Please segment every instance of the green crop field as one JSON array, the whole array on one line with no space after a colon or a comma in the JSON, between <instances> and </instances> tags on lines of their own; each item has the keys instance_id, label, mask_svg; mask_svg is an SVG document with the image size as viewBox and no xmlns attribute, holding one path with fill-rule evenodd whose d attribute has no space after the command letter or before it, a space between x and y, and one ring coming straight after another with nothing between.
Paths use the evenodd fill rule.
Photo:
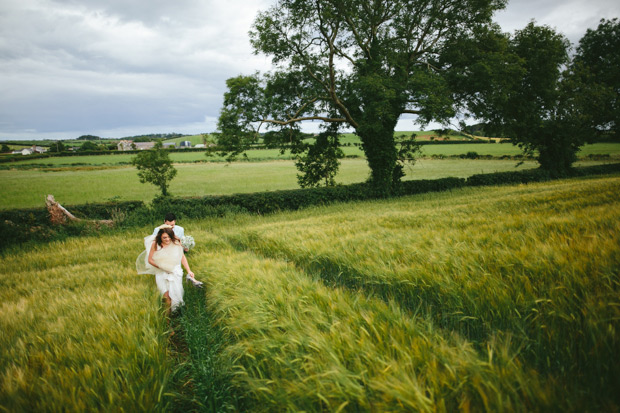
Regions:
<instances>
[{"instance_id":1,"label":"green crop field","mask_svg":"<svg viewBox=\"0 0 620 413\"><path fill-rule=\"evenodd\" d=\"M140 184L135 167L126 166L111 168L65 168L57 171L32 169L0 170L0 179L3 183L0 209L42 207L48 194L54 195L57 201L64 205L107 201L111 199L150 201L159 193L159 189L151 184ZM206 163L182 163L175 166L178 171L170 186L171 193L176 196L199 196L268 191L298 188L296 176L297 171L292 161L272 161L268 162ZM453 159L441 160L421 159L412 168L406 168L406 179L430 179L446 177L467 177L475 174L537 167L535 162L529 161L516 168L516 162L509 160L475 160ZM336 179L338 183L346 184L365 181L370 173L365 159L344 159ZM596 162L583 162L579 164L592 164Z\"/></svg>"},{"instance_id":2,"label":"green crop field","mask_svg":"<svg viewBox=\"0 0 620 413\"><path fill-rule=\"evenodd\" d=\"M16 162L0 164L3 169L50 168L96 166L108 166L129 165L135 154L122 153L76 156L52 157L41 159L20 159ZM458 143L460 144L426 145L422 146L421 157L446 157L464 155L470 152L474 152L482 156L502 157L519 155L523 152L519 148L510 144L482 144ZM582 158L595 155L608 155L612 159L620 159L620 143L597 143L590 145L585 145L577 155ZM224 162L224 159L216 154L208 157L201 151L191 151L186 152L171 152L170 157L174 163L212 162ZM256 162L274 160L289 160L293 157L287 151L283 154L277 149L255 149L247 151L247 160ZM363 151L358 146L342 146L342 150L347 157L364 157ZM246 159L240 156L240 160Z\"/></svg>"},{"instance_id":3,"label":"green crop field","mask_svg":"<svg viewBox=\"0 0 620 413\"><path fill-rule=\"evenodd\" d=\"M140 183L136 169L130 166L116 167L86 167L63 168L59 170L39 169L0 170L0 178L3 183L0 209L43 207L48 194L54 195L57 201L64 205L104 202L114 199L121 200L141 200L148 203L159 194L159 189L153 185ZM178 171L169 188L173 196L198 196L269 191L298 188L297 171L292 161L271 161L267 162L203 163L181 163L174 166ZM517 167L515 160L483 159L447 159L441 160L419 159L414 166L405 168L406 179L432 179L448 177L458 177L465 178L475 174L530 169L538 166L534 161L528 161ZM365 159L343 159L336 183L347 184L366 181L370 172ZM591 165L601 163L600 161L581 161L576 165Z\"/></svg>"},{"instance_id":4,"label":"green crop field","mask_svg":"<svg viewBox=\"0 0 620 413\"><path fill-rule=\"evenodd\" d=\"M203 136L204 135L200 134L198 135L182 136L182 137L164 140L165 143L170 143L174 142L178 146L180 142L185 141L190 141L192 145L193 146L204 143L203 142Z\"/></svg>"},{"instance_id":5,"label":"green crop field","mask_svg":"<svg viewBox=\"0 0 620 413\"><path fill-rule=\"evenodd\" d=\"M433 131L395 131L394 136L398 138L404 137L409 138L415 134L415 138L419 141L430 141L431 139L444 140L462 140L466 142L474 139L471 136L465 135L455 131L451 131L447 134L441 135L437 132ZM360 143L361 141L360 137L353 133L344 133L340 135L340 143ZM475 139L481 140L497 139L479 136L475 136Z\"/></svg>"},{"instance_id":6,"label":"green crop field","mask_svg":"<svg viewBox=\"0 0 620 413\"><path fill-rule=\"evenodd\" d=\"M56 242L29 250L6 250L0 272L2 306L0 349L0 411L193 411L410 411L433 412L472 411L619 411L619 389L620 265L620 174L514 186L472 188L388 200L340 204L266 216L239 215L179 222L198 242L187 258L206 289L187 291L188 304L178 320L193 320L175 335L185 337L181 366L176 364L178 343L166 345L165 323L159 310L153 278L134 274L134 261L152 227ZM202 295L206 317L198 316L193 300ZM218 334L190 334L190 329L200 327Z\"/></svg>"}]
</instances>

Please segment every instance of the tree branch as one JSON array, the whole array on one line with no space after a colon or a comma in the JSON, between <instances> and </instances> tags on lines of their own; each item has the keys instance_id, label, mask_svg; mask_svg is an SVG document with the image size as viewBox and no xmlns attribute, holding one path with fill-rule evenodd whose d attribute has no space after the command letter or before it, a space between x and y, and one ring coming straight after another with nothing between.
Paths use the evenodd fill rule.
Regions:
<instances>
[{"instance_id":1,"label":"tree branch","mask_svg":"<svg viewBox=\"0 0 620 413\"><path fill-rule=\"evenodd\" d=\"M346 118L333 118L318 116L310 116L306 117L291 118L285 121L281 121L273 119L263 119L259 122L264 123L271 123L279 125L289 125L298 122L308 120L320 120L325 122L336 123L346 123L348 122Z\"/></svg>"}]
</instances>

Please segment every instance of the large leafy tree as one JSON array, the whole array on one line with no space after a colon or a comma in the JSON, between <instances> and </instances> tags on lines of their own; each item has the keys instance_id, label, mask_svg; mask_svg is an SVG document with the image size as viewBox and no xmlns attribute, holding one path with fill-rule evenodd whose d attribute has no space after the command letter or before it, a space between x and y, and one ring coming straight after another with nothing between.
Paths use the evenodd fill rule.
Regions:
<instances>
[{"instance_id":1,"label":"large leafy tree","mask_svg":"<svg viewBox=\"0 0 620 413\"><path fill-rule=\"evenodd\" d=\"M353 128L360 137L371 171L370 180L379 191L389 193L396 176L398 155L394 134L396 124L402 114L416 114L421 124L435 120L446 121L455 114L452 97L443 73L432 65L442 52L447 41L490 23L492 13L506 4L504 0L280 0L273 7L257 16L250 37L256 52L271 56L277 70L263 76L257 74L230 79L219 123L221 134L220 144L232 153L241 153L256 137L261 124L267 123L276 127L296 129L301 121L308 120L344 124Z\"/></svg>"},{"instance_id":2,"label":"large leafy tree","mask_svg":"<svg viewBox=\"0 0 620 413\"><path fill-rule=\"evenodd\" d=\"M553 171L562 171L571 167L576 158L577 151L593 135L592 120L585 109L600 102L601 95L594 90L586 88L582 80L569 69L569 42L565 37L547 26L539 26L532 22L523 29L516 31L513 36L503 34L496 28L481 30L458 39L448 46L438 65L448 73L447 77L460 102L460 109L478 119L487 122L487 130L509 137L528 154L536 157L542 169Z\"/></svg>"},{"instance_id":3,"label":"large leafy tree","mask_svg":"<svg viewBox=\"0 0 620 413\"><path fill-rule=\"evenodd\" d=\"M586 85L587 89L591 91L595 90L600 97L598 104L590 104L585 108L600 133L611 133L618 137L620 136L620 21L616 18L609 20L602 19L596 30L588 29L578 45L572 68L573 74Z\"/></svg>"},{"instance_id":4,"label":"large leafy tree","mask_svg":"<svg viewBox=\"0 0 620 413\"><path fill-rule=\"evenodd\" d=\"M132 160L132 164L138 169L138 174L141 183L150 183L158 186L161 190L163 198L169 195L168 189L170 182L176 175L177 171L172 164L167 150L163 149L163 145L161 141L157 141L153 149L142 151L137 154Z\"/></svg>"}]
</instances>

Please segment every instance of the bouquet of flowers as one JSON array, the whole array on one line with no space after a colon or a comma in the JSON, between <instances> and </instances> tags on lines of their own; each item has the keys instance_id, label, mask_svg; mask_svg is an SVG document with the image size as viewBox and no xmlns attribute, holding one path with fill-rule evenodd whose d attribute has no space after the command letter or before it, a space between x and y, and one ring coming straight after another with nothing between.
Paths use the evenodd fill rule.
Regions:
<instances>
[{"instance_id":1,"label":"bouquet of flowers","mask_svg":"<svg viewBox=\"0 0 620 413\"><path fill-rule=\"evenodd\" d=\"M195 242L193 237L189 235L185 236L181 239L181 245L182 245L184 249L190 250L195 246Z\"/></svg>"}]
</instances>

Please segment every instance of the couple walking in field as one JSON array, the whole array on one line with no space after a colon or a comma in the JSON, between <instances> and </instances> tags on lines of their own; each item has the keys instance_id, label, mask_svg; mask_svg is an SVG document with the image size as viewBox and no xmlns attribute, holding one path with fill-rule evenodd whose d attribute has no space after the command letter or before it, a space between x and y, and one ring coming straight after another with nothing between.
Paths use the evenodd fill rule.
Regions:
<instances>
[{"instance_id":1,"label":"couple walking in field","mask_svg":"<svg viewBox=\"0 0 620 413\"><path fill-rule=\"evenodd\" d=\"M202 285L202 283L196 280L185 255L189 248L182 246L181 241L185 238L184 229L176 224L175 214L167 213L164 219L164 224L154 229L153 234L144 238L145 250L137 257L136 266L138 274L154 274L158 290L162 296L169 314L183 304L184 291L182 282L183 276L183 267L187 272L187 277L195 285Z\"/></svg>"}]
</instances>

